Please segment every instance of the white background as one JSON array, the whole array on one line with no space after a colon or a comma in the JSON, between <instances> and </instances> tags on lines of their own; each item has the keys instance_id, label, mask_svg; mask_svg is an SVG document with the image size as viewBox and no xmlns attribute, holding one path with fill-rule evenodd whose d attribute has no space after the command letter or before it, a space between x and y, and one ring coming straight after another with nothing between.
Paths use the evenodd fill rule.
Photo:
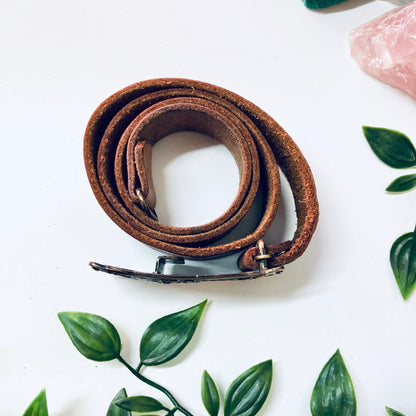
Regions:
<instances>
[{"instance_id":1,"label":"white background","mask_svg":"<svg viewBox=\"0 0 416 416\"><path fill-rule=\"evenodd\" d=\"M362 124L403 130L416 144L415 100L363 74L349 55L348 34L352 29L394 7L391 2L353 0L321 12L308 10L300 0L210 1L75 0L71 1L3 1L0 20L0 105L2 152L1 173L0 351L1 415L19 416L42 388L46 387L51 416L104 416L111 398L123 386L132 394L151 394L162 400L162 396L145 387L116 362L96 363L83 358L71 344L56 316L59 311L72 310L87 311L105 316L117 326L123 341L123 356L134 365L138 359L138 344L142 332L155 318L210 299L203 322L189 350L171 365L147 370L146 375L166 385L194 414L205 415L200 398L200 375L207 368L223 392L236 376L255 363L273 358L275 378L263 415L308 416L310 395L319 372L336 349L340 349L355 385L359 416L385 415L385 404L409 415L416 414L416 295L403 302L390 268L388 255L392 242L400 235L414 229L416 192L389 196L383 189L401 173L382 164L372 153L361 132ZM83 133L91 113L109 95L134 82L157 77L184 77L213 83L240 94L268 112L288 131L308 159L316 179L321 211L319 226L306 253L277 277L251 281L166 286L112 277L89 269L90 260L152 272L158 252L132 239L109 220L97 203L86 178L82 156ZM173 224L197 224L214 218L226 208L237 191L237 170L227 151L206 138L195 137L158 143L154 155L155 183L165 185L166 193L158 196L161 218ZM290 200L286 198L279 214L287 221L275 227L279 235L293 233L294 215ZM211 268L224 271L228 266L223 260ZM187 179L186 186L179 188L180 175Z\"/></svg>"}]
</instances>

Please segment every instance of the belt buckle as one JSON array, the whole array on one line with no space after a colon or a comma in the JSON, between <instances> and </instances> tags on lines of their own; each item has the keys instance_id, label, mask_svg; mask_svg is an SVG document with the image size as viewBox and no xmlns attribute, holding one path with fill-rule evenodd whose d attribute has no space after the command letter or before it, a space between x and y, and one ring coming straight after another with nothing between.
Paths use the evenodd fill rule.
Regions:
<instances>
[{"instance_id":1,"label":"belt buckle","mask_svg":"<svg viewBox=\"0 0 416 416\"><path fill-rule=\"evenodd\" d=\"M249 280L267 276L272 276L279 274L283 271L283 266L268 268L267 263L268 259L274 257L270 254L268 254L263 240L259 240L257 244L260 254L254 257L259 263L259 270L222 274L168 274L164 273L166 264L185 265L185 258L181 256L171 255L166 255L158 256L156 260L155 269L154 273L136 271L128 269L105 265L95 262L90 262L89 265L95 270L118 276L134 279L144 280L167 284L172 283L179 283L217 281Z\"/></svg>"}]
</instances>

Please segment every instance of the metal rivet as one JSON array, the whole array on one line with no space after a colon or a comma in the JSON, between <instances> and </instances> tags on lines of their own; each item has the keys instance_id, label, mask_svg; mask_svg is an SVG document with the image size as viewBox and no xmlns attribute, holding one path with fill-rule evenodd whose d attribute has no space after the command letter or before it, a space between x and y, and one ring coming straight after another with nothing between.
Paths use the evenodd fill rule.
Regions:
<instances>
[{"instance_id":1,"label":"metal rivet","mask_svg":"<svg viewBox=\"0 0 416 416\"><path fill-rule=\"evenodd\" d=\"M158 221L158 217L154 209L149 206L145 199L141 190L142 189L136 188L135 191L138 198L138 201L141 208L149 217L156 221Z\"/></svg>"},{"instance_id":2,"label":"metal rivet","mask_svg":"<svg viewBox=\"0 0 416 416\"><path fill-rule=\"evenodd\" d=\"M259 251L259 255L255 256L254 255L254 259L258 261L260 266L260 270L264 270L268 269L267 260L273 257L272 255L268 254L267 255L267 250L265 244L263 240L259 240L257 243L257 247Z\"/></svg>"}]
</instances>

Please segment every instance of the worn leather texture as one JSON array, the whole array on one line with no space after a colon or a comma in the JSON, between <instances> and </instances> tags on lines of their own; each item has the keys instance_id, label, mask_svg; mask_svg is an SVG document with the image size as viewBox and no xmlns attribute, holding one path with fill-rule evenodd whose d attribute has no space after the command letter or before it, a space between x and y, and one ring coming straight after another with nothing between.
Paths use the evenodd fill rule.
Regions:
<instances>
[{"instance_id":1,"label":"worn leather texture","mask_svg":"<svg viewBox=\"0 0 416 416\"><path fill-rule=\"evenodd\" d=\"M295 143L277 122L251 102L223 88L194 80L169 78L147 80L127 87L106 99L93 114L86 129L84 141L84 157L87 174L93 191L100 205L111 219L122 229L136 239L159 250L190 258L207 258L226 255L245 249L239 261L240 270L259 270L257 242L264 236L274 221L280 198L279 166L289 182L295 201L297 224L293 237L290 241L278 242L267 246L267 253L272 255L267 261L267 267L274 268L291 262L300 256L308 246L317 224L319 213L315 184L309 165ZM237 196L227 211L209 223L191 227L173 227L160 223L149 214L157 201L151 178L151 147L162 138L177 131L194 131L209 135L227 147L234 157L239 168L240 180ZM254 231L242 238L222 244L215 243L238 225L247 214L254 201L260 186L264 195L263 212Z\"/></svg>"}]
</instances>

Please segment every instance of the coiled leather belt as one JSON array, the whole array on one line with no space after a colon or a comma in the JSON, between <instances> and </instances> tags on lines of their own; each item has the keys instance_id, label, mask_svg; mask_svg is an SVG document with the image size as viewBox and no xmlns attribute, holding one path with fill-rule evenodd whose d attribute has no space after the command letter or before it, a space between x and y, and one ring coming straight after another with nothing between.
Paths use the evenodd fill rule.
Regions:
<instances>
[{"instance_id":1,"label":"coiled leather belt","mask_svg":"<svg viewBox=\"0 0 416 416\"><path fill-rule=\"evenodd\" d=\"M162 275L158 269L155 273L142 273L91 263L93 268L113 273L163 282L240 279L251 278L276 272L283 265L293 261L304 252L316 227L319 212L314 180L310 169L300 150L280 125L258 107L240 96L214 85L186 79L153 79L132 85L116 93L103 102L92 115L86 130L84 144L84 159L89 180L94 193L102 208L117 225L134 238L157 249L183 257L204 259L217 256L223 256L245 249L238 262L241 272L229 275L181 276ZM178 131L194 131L211 136L227 147L234 157L239 168L240 180L237 196L227 211L215 220L206 224L192 227L173 227L158 223L155 209L156 197L151 178L151 148L159 139ZM279 166L288 180L294 197L297 219L297 226L292 240L264 246L261 240L271 225L275 217L280 197ZM232 242L216 245L215 242L228 233L247 215L260 186L264 189L263 213L256 228L251 234Z\"/></svg>"}]
</instances>

